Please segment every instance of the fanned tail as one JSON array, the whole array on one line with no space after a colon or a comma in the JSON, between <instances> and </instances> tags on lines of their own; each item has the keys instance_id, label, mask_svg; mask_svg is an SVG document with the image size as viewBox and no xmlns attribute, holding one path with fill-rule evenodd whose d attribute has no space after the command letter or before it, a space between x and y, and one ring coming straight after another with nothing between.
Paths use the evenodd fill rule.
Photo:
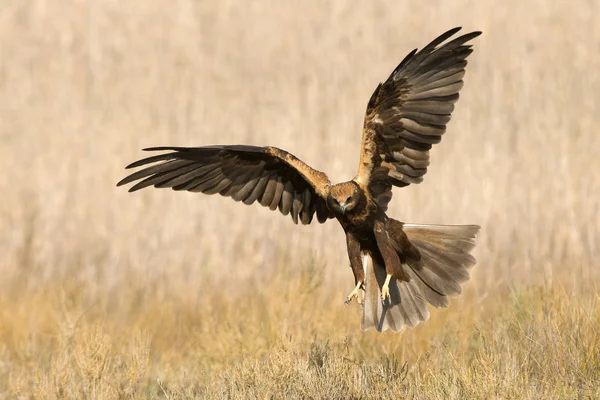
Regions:
<instances>
[{"instance_id":1,"label":"fanned tail","mask_svg":"<svg viewBox=\"0 0 600 400\"><path fill-rule=\"evenodd\" d=\"M389 329L397 333L406 325L413 327L429 318L428 303L436 307L448 307L448 296L458 296L462 290L461 285L469 279L469 270L475 263L475 259L470 253L475 246L474 239L480 228L474 225L428 225L406 224L390 219L389 234L393 240L398 236L397 242L401 243L400 232L403 231L410 242L420 252L420 259L407 258L401 267L408 280L399 282L394 279L390 282L390 300L384 304L381 299L381 289L386 277L385 266L379 254L363 253L363 266L365 270L365 295L361 327L364 331L373 328L380 332Z\"/></svg>"}]
</instances>

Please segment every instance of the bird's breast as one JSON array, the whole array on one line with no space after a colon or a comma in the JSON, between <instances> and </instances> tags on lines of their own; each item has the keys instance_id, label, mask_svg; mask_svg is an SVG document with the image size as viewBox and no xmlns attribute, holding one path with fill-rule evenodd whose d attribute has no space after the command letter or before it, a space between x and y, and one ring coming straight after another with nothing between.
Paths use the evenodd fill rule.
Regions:
<instances>
[{"instance_id":1,"label":"bird's breast","mask_svg":"<svg viewBox=\"0 0 600 400\"><path fill-rule=\"evenodd\" d=\"M377 207L369 207L369 204L362 204L344 214L335 214L338 220L345 230L353 232L357 234L370 234L373 230L374 223L377 213Z\"/></svg>"}]
</instances>

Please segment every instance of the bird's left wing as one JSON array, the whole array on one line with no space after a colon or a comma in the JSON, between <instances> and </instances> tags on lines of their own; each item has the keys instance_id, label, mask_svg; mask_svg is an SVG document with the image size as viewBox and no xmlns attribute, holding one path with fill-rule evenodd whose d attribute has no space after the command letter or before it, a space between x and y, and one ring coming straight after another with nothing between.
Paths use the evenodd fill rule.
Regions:
<instances>
[{"instance_id":1,"label":"bird's left wing","mask_svg":"<svg viewBox=\"0 0 600 400\"><path fill-rule=\"evenodd\" d=\"M368 189L381 208L386 209L392 195L392 186L401 187L421 182L429 164L429 151L433 144L440 142L463 84L462 78L465 73L466 59L472 52L471 46L466 43L482 33L476 32L465 34L443 44L441 44L461 29L455 28L441 35L419 51L414 50L406 56L385 82L378 85L369 102L363 128L361 156L358 175L355 179L358 183Z\"/></svg>"},{"instance_id":2,"label":"bird's left wing","mask_svg":"<svg viewBox=\"0 0 600 400\"><path fill-rule=\"evenodd\" d=\"M328 177L323 173L312 168L288 152L274 147L263 147L239 145L230 146L211 146L191 148L179 147L157 147L144 150L169 152L146 158L130 164L126 168L132 168L149 165L121 180L116 186L138 181L129 191L134 191L150 186L210 194L220 194L248 204L258 201L261 205L274 210L278 208L283 215L290 215L295 223L309 224L316 212L318 221L322 223L334 215L327 209L326 200L330 184Z\"/></svg>"}]
</instances>

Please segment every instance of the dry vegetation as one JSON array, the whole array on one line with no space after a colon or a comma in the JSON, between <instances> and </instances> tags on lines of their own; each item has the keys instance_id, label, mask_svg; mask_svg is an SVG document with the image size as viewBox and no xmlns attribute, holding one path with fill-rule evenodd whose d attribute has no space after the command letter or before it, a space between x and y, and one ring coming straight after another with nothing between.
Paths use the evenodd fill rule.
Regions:
<instances>
[{"instance_id":1,"label":"dry vegetation","mask_svg":"<svg viewBox=\"0 0 600 400\"><path fill-rule=\"evenodd\" d=\"M432 2L406 1L348 2L344 0L303 2L159 1L4 0L0 8L0 396L14 398L485 398L600 398L600 313L598 249L600 241L600 46L599 3L594 1L474 1ZM363 111L372 90L408 51L456 24L485 32L476 42L461 98L445 139L433 152L433 165L422 185L397 191L389 212L402 220L425 223L477 223L483 227L476 251L478 262L465 294L416 329L396 334L361 333L358 306L345 307L342 300L353 284L345 253L343 233L335 223L303 227L260 207L247 207L224 199L152 189L131 195L113 186L124 175L123 165L141 156L140 147L229 143L270 144L286 148L339 181L355 174Z\"/></svg>"}]
</instances>

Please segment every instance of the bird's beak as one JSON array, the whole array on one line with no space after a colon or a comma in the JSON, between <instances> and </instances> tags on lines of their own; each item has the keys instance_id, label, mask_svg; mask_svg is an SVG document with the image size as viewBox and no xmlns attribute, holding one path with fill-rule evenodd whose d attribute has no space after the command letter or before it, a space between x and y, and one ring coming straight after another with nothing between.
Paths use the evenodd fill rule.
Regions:
<instances>
[{"instance_id":1,"label":"bird's beak","mask_svg":"<svg viewBox=\"0 0 600 400\"><path fill-rule=\"evenodd\" d=\"M346 203L342 204L340 204L340 207L342 214L345 214L346 208L347 210L348 204Z\"/></svg>"}]
</instances>

